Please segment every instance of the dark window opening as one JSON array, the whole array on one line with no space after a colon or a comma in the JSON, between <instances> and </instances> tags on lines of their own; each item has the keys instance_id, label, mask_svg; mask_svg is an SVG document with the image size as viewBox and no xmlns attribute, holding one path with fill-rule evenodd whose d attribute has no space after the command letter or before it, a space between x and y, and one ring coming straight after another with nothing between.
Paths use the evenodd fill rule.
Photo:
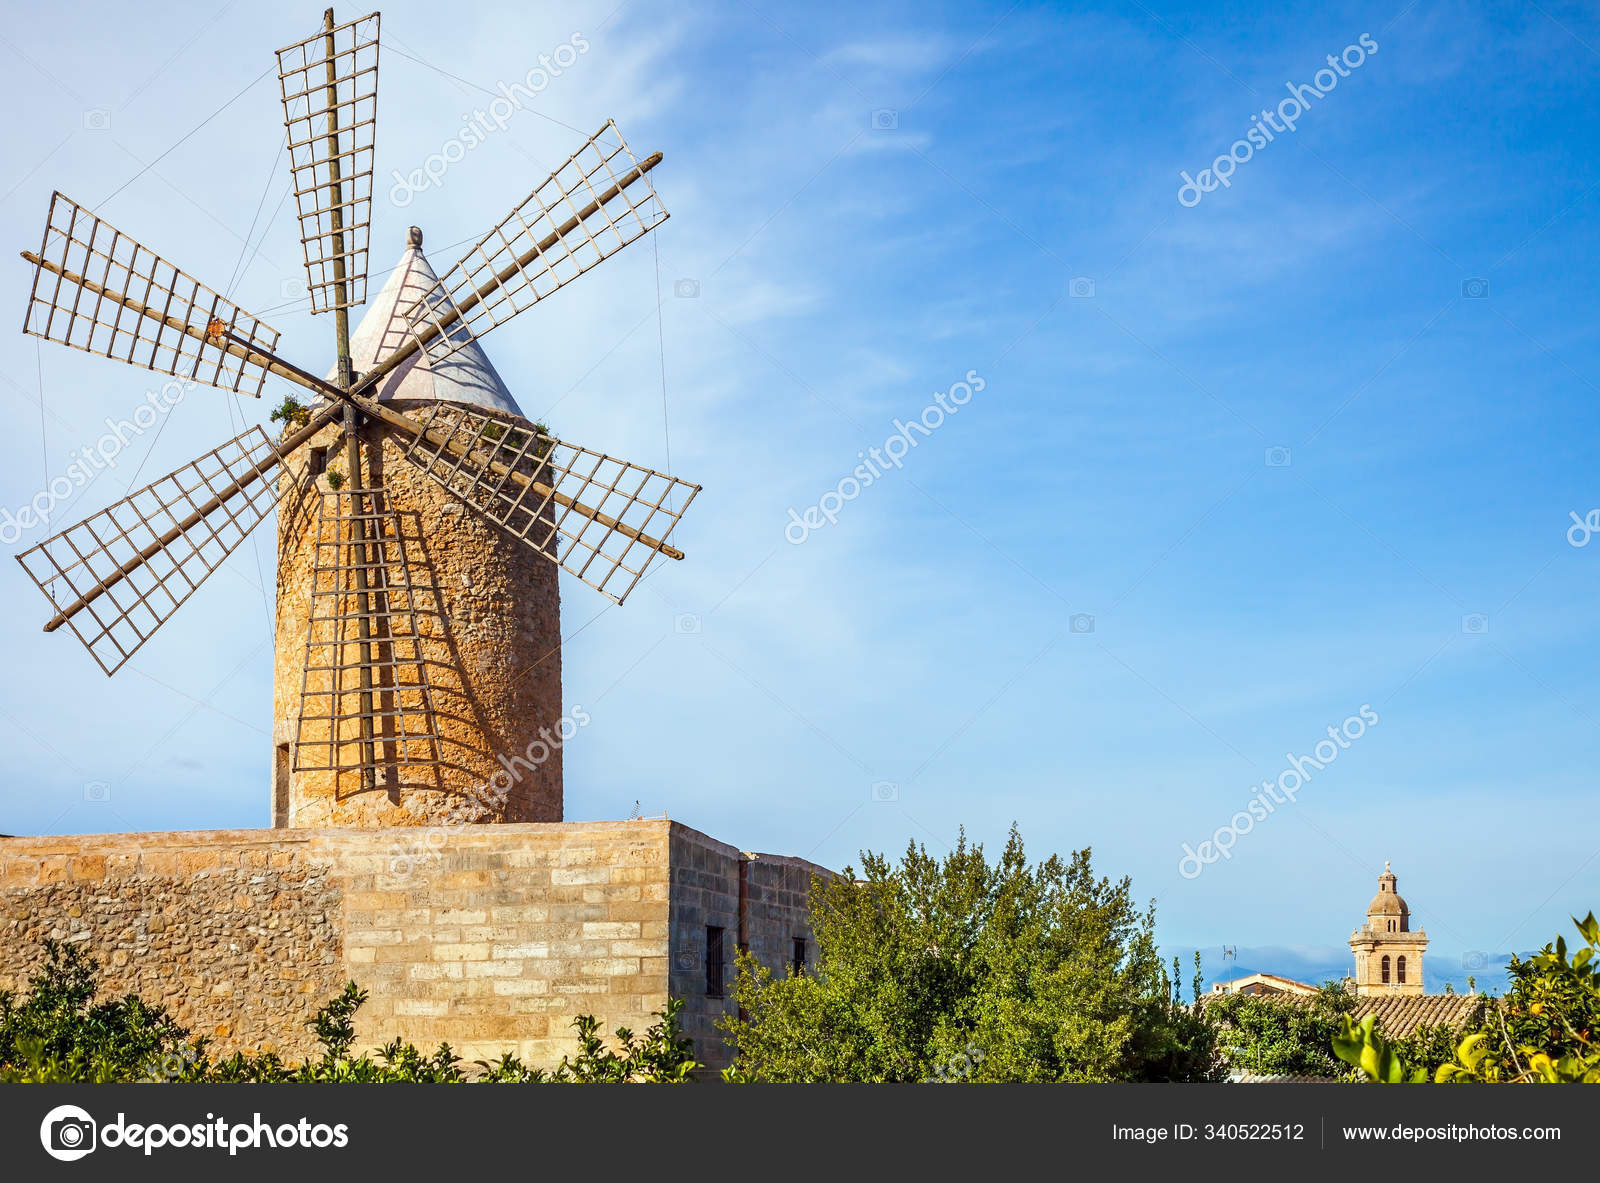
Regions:
<instances>
[{"instance_id":1,"label":"dark window opening","mask_svg":"<svg viewBox=\"0 0 1600 1183\"><path fill-rule=\"evenodd\" d=\"M1403 955L1397 958L1396 969L1396 979L1398 984L1406 984L1406 959Z\"/></svg>"},{"instance_id":2,"label":"dark window opening","mask_svg":"<svg viewBox=\"0 0 1600 1183\"><path fill-rule=\"evenodd\" d=\"M705 991L708 997L722 997L724 992L724 929L720 927L707 926L705 948L705 974L706 984Z\"/></svg>"},{"instance_id":3,"label":"dark window opening","mask_svg":"<svg viewBox=\"0 0 1600 1183\"><path fill-rule=\"evenodd\" d=\"M308 475L312 478L316 478L326 472L328 447L312 447L309 453L309 460Z\"/></svg>"},{"instance_id":4,"label":"dark window opening","mask_svg":"<svg viewBox=\"0 0 1600 1183\"><path fill-rule=\"evenodd\" d=\"M806 967L807 941L803 938L793 938L793 971L796 976L803 975Z\"/></svg>"},{"instance_id":5,"label":"dark window opening","mask_svg":"<svg viewBox=\"0 0 1600 1183\"><path fill-rule=\"evenodd\" d=\"M272 824L274 828L286 828L289 823L290 785L291 762L289 744L281 744L276 747L275 756L272 809Z\"/></svg>"},{"instance_id":6,"label":"dark window opening","mask_svg":"<svg viewBox=\"0 0 1600 1183\"><path fill-rule=\"evenodd\" d=\"M1388 955L1384 955L1381 960L1381 982L1384 984L1389 984L1391 980L1391 960Z\"/></svg>"}]
</instances>

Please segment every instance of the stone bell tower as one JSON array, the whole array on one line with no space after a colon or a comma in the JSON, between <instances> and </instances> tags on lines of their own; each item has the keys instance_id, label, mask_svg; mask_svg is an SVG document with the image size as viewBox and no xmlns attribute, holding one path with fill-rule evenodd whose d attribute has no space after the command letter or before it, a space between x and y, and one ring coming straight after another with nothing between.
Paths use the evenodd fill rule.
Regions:
<instances>
[{"instance_id":1,"label":"stone bell tower","mask_svg":"<svg viewBox=\"0 0 1600 1183\"><path fill-rule=\"evenodd\" d=\"M1420 995L1424 993L1423 956L1428 940L1424 930L1410 930L1409 906L1396 890L1397 880L1386 860L1384 872L1379 876L1379 890L1368 905L1366 924L1354 932L1348 943L1355 957L1355 982L1357 995Z\"/></svg>"},{"instance_id":2,"label":"stone bell tower","mask_svg":"<svg viewBox=\"0 0 1600 1183\"><path fill-rule=\"evenodd\" d=\"M274 703L272 815L274 827L426 825L460 822L550 822L563 820L562 745L576 728L562 713L559 597L556 565L484 519L405 458L406 437L380 422L361 426L360 471L349 473L343 428L333 424L285 464L280 480ZM438 362L419 352L383 380L371 397L401 412L443 402L490 411L531 426L478 343L472 340ZM352 365L359 376L406 339L405 311L437 281L414 226L403 254L351 337ZM355 577L382 587L368 598L372 644L357 647L358 596L339 592ZM375 775L360 768L360 714L372 717ZM366 520L373 546L361 563L348 539ZM367 678L372 690L354 691L356 676Z\"/></svg>"}]
</instances>

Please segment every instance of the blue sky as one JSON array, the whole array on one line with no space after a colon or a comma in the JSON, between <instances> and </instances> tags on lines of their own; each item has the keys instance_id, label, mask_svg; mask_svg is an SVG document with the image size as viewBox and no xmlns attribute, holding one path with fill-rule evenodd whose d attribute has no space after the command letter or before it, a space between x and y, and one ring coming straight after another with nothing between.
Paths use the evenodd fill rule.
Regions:
<instances>
[{"instance_id":1,"label":"blue sky","mask_svg":"<svg viewBox=\"0 0 1600 1183\"><path fill-rule=\"evenodd\" d=\"M439 270L610 116L641 154L659 148L666 226L485 342L522 406L568 439L665 467L706 487L676 538L690 558L655 573L621 609L564 581L565 696L593 717L565 755L569 818L665 812L723 840L843 866L860 850L1001 840L1014 820L1035 853L1093 845L1099 867L1156 900L1164 945L1296 950L1337 963L1387 857L1433 943L1431 976L1547 940L1600 901L1596 829L1595 547L1569 545L1570 515L1600 507L1592 446L1596 425L1594 101L1600 20L1579 5L1392 3L1359 5L538 5L386 6L377 171L409 173L459 131L463 117L579 33L589 47L525 109L401 209L377 185L373 272L389 266L415 221ZM293 298L300 258L282 164L271 50L315 31L321 7L61 5L13 13L0 43L9 120L0 230L16 248L36 248L51 188L60 189L218 288L283 331L282 352L315 370L331 360L331 329ZM15 563L0 568L10 675L0 686L0 832L24 833L262 826L268 817L271 535L263 530L111 681L65 636L39 633L46 606ZM13 334L0 336L0 391L9 410L0 505L16 508L158 384L150 375ZM57 519L61 527L265 417L270 406L199 387ZM784 527L971 370L985 386L799 546ZM1193 879L1178 862L1362 706L1380 720ZM1178 189L1365 33L1378 47L1215 190L1184 206ZM28 269L17 261L9 291L20 324Z\"/></svg>"}]
</instances>

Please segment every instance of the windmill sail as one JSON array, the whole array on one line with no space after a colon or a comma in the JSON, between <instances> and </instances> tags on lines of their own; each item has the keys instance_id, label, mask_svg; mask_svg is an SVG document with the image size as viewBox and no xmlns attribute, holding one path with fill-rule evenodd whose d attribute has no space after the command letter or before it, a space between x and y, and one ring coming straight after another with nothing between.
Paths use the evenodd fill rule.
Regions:
<instances>
[{"instance_id":1,"label":"windmill sail","mask_svg":"<svg viewBox=\"0 0 1600 1183\"><path fill-rule=\"evenodd\" d=\"M668 217L646 175L662 158L657 153L641 163L634 156L611 120L480 240L409 312L409 325L415 343L429 358L438 362L523 311L659 225Z\"/></svg>"},{"instance_id":2,"label":"windmill sail","mask_svg":"<svg viewBox=\"0 0 1600 1183\"><path fill-rule=\"evenodd\" d=\"M40 252L23 254L36 267L23 329L25 333L152 371L258 397L270 363L262 357L275 349L279 333L59 192L53 195Z\"/></svg>"},{"instance_id":3,"label":"windmill sail","mask_svg":"<svg viewBox=\"0 0 1600 1183\"><path fill-rule=\"evenodd\" d=\"M365 302L374 164L380 16L376 12L333 28L329 9L329 27L310 38L277 51L280 86L308 288L313 314L359 306Z\"/></svg>"},{"instance_id":4,"label":"windmill sail","mask_svg":"<svg viewBox=\"0 0 1600 1183\"><path fill-rule=\"evenodd\" d=\"M680 559L683 554L666 541L700 488L682 480L545 435L522 421L460 405L439 403L418 414L419 433L407 444L404 456L434 480L542 555L620 605L658 554Z\"/></svg>"},{"instance_id":5,"label":"windmill sail","mask_svg":"<svg viewBox=\"0 0 1600 1183\"><path fill-rule=\"evenodd\" d=\"M331 420L335 411L329 409L277 446L258 425L180 468L15 557L57 610L45 631L67 624L108 676L116 672L197 589L275 507L279 497L278 482L266 478L290 452Z\"/></svg>"},{"instance_id":6,"label":"windmill sail","mask_svg":"<svg viewBox=\"0 0 1600 1183\"><path fill-rule=\"evenodd\" d=\"M406 768L414 779L417 767L442 765L435 704L419 617L437 602L437 589L428 585L426 572L412 572L401 520L384 489L354 489L322 494L312 544L312 580L293 764L295 772L322 771L337 774ZM360 583L368 585L367 644L361 644ZM367 573L365 581L355 577L358 565Z\"/></svg>"}]
</instances>

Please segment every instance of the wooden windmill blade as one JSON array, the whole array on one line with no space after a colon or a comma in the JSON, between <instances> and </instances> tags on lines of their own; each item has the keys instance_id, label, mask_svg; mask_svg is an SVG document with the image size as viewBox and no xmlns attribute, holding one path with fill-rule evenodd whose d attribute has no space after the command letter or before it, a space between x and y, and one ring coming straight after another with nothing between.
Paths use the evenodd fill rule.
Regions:
<instances>
[{"instance_id":1,"label":"wooden windmill blade","mask_svg":"<svg viewBox=\"0 0 1600 1183\"><path fill-rule=\"evenodd\" d=\"M57 610L44 631L53 631L65 623L109 676L121 667L273 510L279 498L278 482L266 479L288 455L334 418L338 409L329 407L278 445L257 425L178 469L15 557Z\"/></svg>"},{"instance_id":2,"label":"wooden windmill blade","mask_svg":"<svg viewBox=\"0 0 1600 1183\"><path fill-rule=\"evenodd\" d=\"M40 251L21 253L35 268L23 329L27 334L160 373L259 398L279 332L57 191L51 202Z\"/></svg>"},{"instance_id":3,"label":"wooden windmill blade","mask_svg":"<svg viewBox=\"0 0 1600 1183\"><path fill-rule=\"evenodd\" d=\"M355 307L365 303L375 147L380 15L376 12L335 27L331 7L324 15L324 29L312 37L276 51L293 186L313 315Z\"/></svg>"},{"instance_id":4,"label":"wooden windmill blade","mask_svg":"<svg viewBox=\"0 0 1600 1183\"><path fill-rule=\"evenodd\" d=\"M543 434L521 421L459 404L438 403L413 418L383 409L386 418L409 431L404 457L440 485L549 560L620 605L658 555L681 560L684 554L666 541L701 488L680 479Z\"/></svg>"},{"instance_id":5,"label":"wooden windmill blade","mask_svg":"<svg viewBox=\"0 0 1600 1183\"><path fill-rule=\"evenodd\" d=\"M646 174L663 159L658 152L638 162L613 122L609 121L481 239L407 313L412 349L399 351L380 368L385 373L419 348L435 363L449 357L468 341L475 341L656 227L668 217Z\"/></svg>"}]
</instances>

